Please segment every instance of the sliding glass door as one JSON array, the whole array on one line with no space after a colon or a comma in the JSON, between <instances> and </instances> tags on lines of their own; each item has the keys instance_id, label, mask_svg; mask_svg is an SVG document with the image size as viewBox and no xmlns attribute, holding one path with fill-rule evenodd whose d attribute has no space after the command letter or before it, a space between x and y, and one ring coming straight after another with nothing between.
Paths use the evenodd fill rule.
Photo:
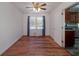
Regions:
<instances>
[{"instance_id":1,"label":"sliding glass door","mask_svg":"<svg viewBox=\"0 0 79 59\"><path fill-rule=\"evenodd\" d=\"M44 16L40 16L36 17L32 16L29 16L28 20L29 24L28 22L28 29L29 27L28 31L30 32L28 32L29 36L44 36L45 34L45 21Z\"/></svg>"}]
</instances>

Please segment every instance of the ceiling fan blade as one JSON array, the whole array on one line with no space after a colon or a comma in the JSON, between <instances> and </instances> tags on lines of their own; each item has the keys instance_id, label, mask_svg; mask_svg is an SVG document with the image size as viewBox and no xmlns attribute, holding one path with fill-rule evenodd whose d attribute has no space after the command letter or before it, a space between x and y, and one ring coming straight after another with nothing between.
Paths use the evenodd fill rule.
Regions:
<instances>
[{"instance_id":1,"label":"ceiling fan blade","mask_svg":"<svg viewBox=\"0 0 79 59\"><path fill-rule=\"evenodd\" d=\"M46 10L46 8L45 8L41 8L39 9Z\"/></svg>"},{"instance_id":2,"label":"ceiling fan blade","mask_svg":"<svg viewBox=\"0 0 79 59\"><path fill-rule=\"evenodd\" d=\"M34 8L36 6L35 2L32 2Z\"/></svg>"},{"instance_id":3,"label":"ceiling fan blade","mask_svg":"<svg viewBox=\"0 0 79 59\"><path fill-rule=\"evenodd\" d=\"M34 8L32 7L24 7L27 8Z\"/></svg>"},{"instance_id":4,"label":"ceiling fan blade","mask_svg":"<svg viewBox=\"0 0 79 59\"><path fill-rule=\"evenodd\" d=\"M46 6L48 4L44 3L39 6Z\"/></svg>"},{"instance_id":5,"label":"ceiling fan blade","mask_svg":"<svg viewBox=\"0 0 79 59\"><path fill-rule=\"evenodd\" d=\"M32 2L33 5L36 3Z\"/></svg>"},{"instance_id":6,"label":"ceiling fan blade","mask_svg":"<svg viewBox=\"0 0 79 59\"><path fill-rule=\"evenodd\" d=\"M36 6L40 5L39 4L39 2L36 2Z\"/></svg>"}]
</instances>

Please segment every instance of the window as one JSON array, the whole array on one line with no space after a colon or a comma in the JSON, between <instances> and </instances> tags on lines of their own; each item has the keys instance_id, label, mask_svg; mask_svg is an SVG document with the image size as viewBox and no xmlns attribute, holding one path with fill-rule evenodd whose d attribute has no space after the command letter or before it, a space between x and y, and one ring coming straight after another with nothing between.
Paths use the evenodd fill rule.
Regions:
<instances>
[{"instance_id":1,"label":"window","mask_svg":"<svg viewBox=\"0 0 79 59\"><path fill-rule=\"evenodd\" d=\"M42 16L40 17L36 17L30 16L30 29L43 29L43 17Z\"/></svg>"}]
</instances>

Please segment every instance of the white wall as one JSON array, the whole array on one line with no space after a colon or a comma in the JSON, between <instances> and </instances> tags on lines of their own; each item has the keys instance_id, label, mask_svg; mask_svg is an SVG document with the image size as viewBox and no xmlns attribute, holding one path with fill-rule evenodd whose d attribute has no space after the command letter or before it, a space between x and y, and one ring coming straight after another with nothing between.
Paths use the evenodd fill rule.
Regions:
<instances>
[{"instance_id":1,"label":"white wall","mask_svg":"<svg viewBox=\"0 0 79 59\"><path fill-rule=\"evenodd\" d=\"M26 35L27 35L27 17L30 16L45 16L46 18L45 17L46 21L46 35L49 35L50 34L49 31L50 24L49 19L50 21L49 16L49 14L25 14L24 16L24 20L23 24L24 22L23 28L24 26L23 30L23 34Z\"/></svg>"},{"instance_id":2,"label":"white wall","mask_svg":"<svg viewBox=\"0 0 79 59\"><path fill-rule=\"evenodd\" d=\"M66 9L64 8L67 8L76 2L64 2L61 4L53 11L52 12L50 18L51 16L51 22L50 20L51 24L50 27L51 25L50 30L51 28L50 33L52 34L50 34L52 38L54 38L55 41L61 46L62 46L62 41L61 43L62 39L64 42L64 31L63 33L64 29L62 31L62 27L64 27L65 20L64 19L64 15L60 14Z\"/></svg>"},{"instance_id":3,"label":"white wall","mask_svg":"<svg viewBox=\"0 0 79 59\"><path fill-rule=\"evenodd\" d=\"M23 21L22 23L23 18L23 14L19 12L17 8L12 5L11 3L7 2L1 2L0 5L0 54L1 54L9 47L15 42L23 35L23 30L22 28L23 24L22 26Z\"/></svg>"}]
</instances>

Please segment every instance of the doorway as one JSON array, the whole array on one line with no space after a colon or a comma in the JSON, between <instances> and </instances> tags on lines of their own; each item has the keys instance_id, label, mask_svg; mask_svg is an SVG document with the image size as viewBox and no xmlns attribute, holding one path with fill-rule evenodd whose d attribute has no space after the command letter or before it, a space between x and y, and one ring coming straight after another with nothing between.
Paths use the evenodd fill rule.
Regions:
<instances>
[{"instance_id":1,"label":"doorway","mask_svg":"<svg viewBox=\"0 0 79 59\"><path fill-rule=\"evenodd\" d=\"M28 29L27 27L28 31L27 32L28 36L45 36L45 16L28 16Z\"/></svg>"},{"instance_id":2,"label":"doorway","mask_svg":"<svg viewBox=\"0 0 79 59\"><path fill-rule=\"evenodd\" d=\"M65 48L73 55L79 55L79 3L77 3L71 6L65 10Z\"/></svg>"}]
</instances>

